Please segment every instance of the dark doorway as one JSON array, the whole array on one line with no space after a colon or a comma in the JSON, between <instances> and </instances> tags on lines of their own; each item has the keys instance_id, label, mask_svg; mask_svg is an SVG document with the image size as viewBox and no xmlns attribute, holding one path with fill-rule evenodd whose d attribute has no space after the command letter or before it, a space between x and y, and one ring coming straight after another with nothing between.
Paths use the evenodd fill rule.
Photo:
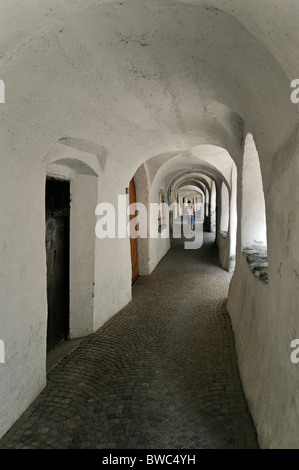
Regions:
<instances>
[{"instance_id":1,"label":"dark doorway","mask_svg":"<svg viewBox=\"0 0 299 470\"><path fill-rule=\"evenodd\" d=\"M131 253L132 273L132 284L135 282L138 277L139 273L138 268L138 243L137 238L130 238ZM135 189L134 180L133 178L130 182L129 187L129 204L132 204L136 202L136 194ZM136 218L136 211L135 214L129 216L131 221L135 216Z\"/></svg>"},{"instance_id":2,"label":"dark doorway","mask_svg":"<svg viewBox=\"0 0 299 470\"><path fill-rule=\"evenodd\" d=\"M69 330L69 240L70 218L70 182L53 179L46 179L46 247L47 269L47 288L48 310L47 337L47 352L49 352L55 345L68 338Z\"/></svg>"}]
</instances>

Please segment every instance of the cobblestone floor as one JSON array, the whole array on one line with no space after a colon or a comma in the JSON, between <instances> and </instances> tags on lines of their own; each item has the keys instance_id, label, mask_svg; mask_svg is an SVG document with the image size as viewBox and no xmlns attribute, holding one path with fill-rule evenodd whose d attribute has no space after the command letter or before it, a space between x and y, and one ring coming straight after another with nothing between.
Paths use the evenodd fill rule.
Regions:
<instances>
[{"instance_id":1,"label":"cobblestone floor","mask_svg":"<svg viewBox=\"0 0 299 470\"><path fill-rule=\"evenodd\" d=\"M133 301L95 333L85 339L49 373L47 386L19 420L0 441L0 448L65 448L145 449L258 448L256 436L243 393L237 367L230 321L225 309L225 302L231 275L220 268L216 249L211 235L206 233L204 246L198 250L184 250L181 244L174 246L162 260L151 276L139 278L133 287Z\"/></svg>"}]
</instances>

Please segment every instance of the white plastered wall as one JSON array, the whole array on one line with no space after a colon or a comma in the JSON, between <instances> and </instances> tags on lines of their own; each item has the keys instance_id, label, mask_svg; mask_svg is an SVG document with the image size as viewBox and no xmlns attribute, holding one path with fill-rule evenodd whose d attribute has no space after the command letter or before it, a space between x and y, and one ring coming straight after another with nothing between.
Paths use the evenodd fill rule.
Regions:
<instances>
[{"instance_id":1,"label":"white plastered wall","mask_svg":"<svg viewBox=\"0 0 299 470\"><path fill-rule=\"evenodd\" d=\"M165 254L166 254L170 247L170 237L164 238L163 233L158 233L158 238L150 238L150 271L151 273ZM155 204L159 204L159 192L162 191L166 196L167 192L167 189L165 185L165 181L161 180L158 176L153 182L150 189L150 202ZM163 222L169 226L169 217L165 212L164 216L167 218ZM165 200L164 204L169 205L165 195Z\"/></svg>"},{"instance_id":2,"label":"white plastered wall","mask_svg":"<svg viewBox=\"0 0 299 470\"><path fill-rule=\"evenodd\" d=\"M230 196L229 191L227 187L224 182L222 182L221 187L221 204L220 225L220 231L226 232L227 233L229 229L229 224L230 204Z\"/></svg>"},{"instance_id":3,"label":"white plastered wall","mask_svg":"<svg viewBox=\"0 0 299 470\"><path fill-rule=\"evenodd\" d=\"M1 364L0 371L0 436L19 418L20 414L40 392L46 383L46 290L45 225L44 197L45 191L45 178L39 173L30 169L21 169L19 165L14 165L12 161L10 165L3 165L0 174L1 248L0 257L0 265L6 269L2 272L0 285L1 337L5 345L5 364Z\"/></svg>"},{"instance_id":4,"label":"white plastered wall","mask_svg":"<svg viewBox=\"0 0 299 470\"><path fill-rule=\"evenodd\" d=\"M223 181L221 183L216 184L218 194L216 196L217 204L218 208L217 213L217 222L218 228L216 237L217 243L219 250L219 257L220 263L223 269L229 270L230 246L230 221L229 217L230 213L230 190Z\"/></svg>"},{"instance_id":5,"label":"white plastered wall","mask_svg":"<svg viewBox=\"0 0 299 470\"><path fill-rule=\"evenodd\" d=\"M260 164L259 162L259 158L253 138L251 134L246 135L243 158L242 179L242 191L241 195L242 199L241 243L243 248L254 245L267 245L267 230L266 225L265 202Z\"/></svg>"},{"instance_id":6,"label":"white plastered wall","mask_svg":"<svg viewBox=\"0 0 299 470\"><path fill-rule=\"evenodd\" d=\"M245 257L241 252L241 233L242 227L238 227L237 244L237 264L230 288L227 307L232 321L235 336L239 367L244 389L258 434L259 443L262 448L298 448L298 411L299 407L298 394L299 381L298 364L292 364L290 357L291 351L290 344L292 340L299 337L298 296L298 279L299 267L298 244L299 216L298 212L299 198L296 190L290 197L290 188L296 188L297 183L299 146L298 131L292 133L286 143L273 157L273 170L265 190L265 197L267 220L268 257L269 267L269 284L263 283L251 273ZM241 174L238 178L238 219L242 219L242 201L241 194L243 185ZM284 201L288 200L287 211Z\"/></svg>"},{"instance_id":7,"label":"white plastered wall","mask_svg":"<svg viewBox=\"0 0 299 470\"><path fill-rule=\"evenodd\" d=\"M95 209L97 202L98 181L96 176L77 175L71 179L70 190L72 199L71 204L70 227L70 339L84 336L93 332L94 296L95 252Z\"/></svg>"},{"instance_id":8,"label":"white plastered wall","mask_svg":"<svg viewBox=\"0 0 299 470\"><path fill-rule=\"evenodd\" d=\"M118 192L123 193L133 172L133 161L138 166L152 156L164 152L185 150L201 143L227 140L217 118L218 105L209 113L209 102L222 102L239 113L252 131L260 153L268 223L269 286L263 285L253 277L240 254L228 304L233 323L243 384L263 446L298 446L298 367L289 361L289 341L298 335L298 276L299 271L298 248L298 115L296 107L290 101L290 81L299 75L298 48L298 0L259 2L232 0L192 0L184 2L152 1L98 2L91 0L70 0L64 4L59 0L27 1L0 1L1 76L6 86L6 104L1 106L0 142L1 146L0 199L1 229L0 278L1 300L1 337L5 342L6 363L0 368L0 436L16 420L45 384L46 284L44 238L44 175L42 160L52 146L61 137L73 136L95 143L95 159L103 149L109 164L99 179L98 201L116 201ZM100 326L129 301L131 293L130 276L130 256L128 240L100 240L96 239L94 316L93 330ZM238 194L243 190L239 173ZM232 135L232 126L226 121L228 133ZM142 34L149 33L146 47ZM238 203L238 221L242 210ZM241 253L240 233L237 239Z\"/></svg>"},{"instance_id":9,"label":"white plastered wall","mask_svg":"<svg viewBox=\"0 0 299 470\"><path fill-rule=\"evenodd\" d=\"M140 166L134 175L134 181L136 194L136 198L137 202L144 204L147 210L147 238L138 238L138 267L140 275L149 275L151 271L150 264L150 251L149 228L150 219L149 216L149 181L147 171L146 164Z\"/></svg>"},{"instance_id":10,"label":"white plastered wall","mask_svg":"<svg viewBox=\"0 0 299 470\"><path fill-rule=\"evenodd\" d=\"M123 238L118 236L118 196L125 196L127 201L127 207L129 203L129 196L125 193L132 175L125 175L129 172L125 171L114 184L110 184L114 177L108 172L99 178L98 197L98 204L103 202L112 204L115 209L115 238L105 238L101 239L96 236L95 267L94 316L93 327L94 331L99 328L116 313L124 307L132 299L131 287L132 271L130 249L130 240L128 236L124 234ZM128 216L125 225L127 229ZM99 220L98 216L95 220Z\"/></svg>"}]
</instances>

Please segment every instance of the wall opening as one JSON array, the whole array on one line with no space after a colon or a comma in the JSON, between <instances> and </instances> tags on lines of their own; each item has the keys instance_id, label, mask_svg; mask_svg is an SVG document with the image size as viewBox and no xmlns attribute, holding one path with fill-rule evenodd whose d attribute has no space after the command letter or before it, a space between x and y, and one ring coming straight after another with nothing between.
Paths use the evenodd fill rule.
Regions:
<instances>
[{"instance_id":1,"label":"wall opening","mask_svg":"<svg viewBox=\"0 0 299 470\"><path fill-rule=\"evenodd\" d=\"M158 210L158 232L161 233L163 228L164 220L163 205L165 201L165 198L163 190L159 191L159 195Z\"/></svg>"},{"instance_id":2,"label":"wall opening","mask_svg":"<svg viewBox=\"0 0 299 470\"><path fill-rule=\"evenodd\" d=\"M69 287L70 271L69 266L70 260L69 256L70 242L69 232L70 230L70 182L53 179L46 179L46 239L47 279L47 295L48 307L47 330L47 352L49 352L60 342L68 338L69 334Z\"/></svg>"},{"instance_id":3,"label":"wall opening","mask_svg":"<svg viewBox=\"0 0 299 470\"><path fill-rule=\"evenodd\" d=\"M98 201L98 176L94 169L79 159L79 155L75 158L61 159L58 155L62 146L55 146L54 161L47 162L46 171L47 180L54 180L65 181L69 186L69 246L68 250L69 256L69 280L68 284L69 300L69 330L68 339L80 338L92 333L94 329L94 300L95 278L95 249L96 241L95 228L96 220L95 211Z\"/></svg>"},{"instance_id":4,"label":"wall opening","mask_svg":"<svg viewBox=\"0 0 299 470\"><path fill-rule=\"evenodd\" d=\"M247 134L245 141L242 174L242 201L241 224L241 242L242 252L246 255L249 266L254 275L264 282L268 282L268 268L267 245L267 230L265 204L262 177L258 154L252 134Z\"/></svg>"},{"instance_id":5,"label":"wall opening","mask_svg":"<svg viewBox=\"0 0 299 470\"><path fill-rule=\"evenodd\" d=\"M229 227L229 212L230 208L229 197L229 192L227 187L225 183L223 182L222 181L221 190L221 206L220 227L220 232L227 234Z\"/></svg>"},{"instance_id":6,"label":"wall opening","mask_svg":"<svg viewBox=\"0 0 299 470\"><path fill-rule=\"evenodd\" d=\"M265 202L261 172L258 153L253 139L252 135L248 134L245 141L242 175L242 208L241 231L242 248L254 245L267 246L267 230L266 223Z\"/></svg>"}]
</instances>

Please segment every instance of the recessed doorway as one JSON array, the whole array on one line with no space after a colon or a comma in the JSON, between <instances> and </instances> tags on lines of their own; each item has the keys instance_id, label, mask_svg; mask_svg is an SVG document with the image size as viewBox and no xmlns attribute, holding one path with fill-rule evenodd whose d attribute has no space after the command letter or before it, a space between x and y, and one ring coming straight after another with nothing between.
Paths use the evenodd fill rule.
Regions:
<instances>
[{"instance_id":1,"label":"recessed doorway","mask_svg":"<svg viewBox=\"0 0 299 470\"><path fill-rule=\"evenodd\" d=\"M47 279L48 318L47 323L47 352L51 351L60 342L68 338L69 332L69 272L70 258L69 254L70 244L70 182L53 179L46 179L46 239Z\"/></svg>"}]
</instances>

